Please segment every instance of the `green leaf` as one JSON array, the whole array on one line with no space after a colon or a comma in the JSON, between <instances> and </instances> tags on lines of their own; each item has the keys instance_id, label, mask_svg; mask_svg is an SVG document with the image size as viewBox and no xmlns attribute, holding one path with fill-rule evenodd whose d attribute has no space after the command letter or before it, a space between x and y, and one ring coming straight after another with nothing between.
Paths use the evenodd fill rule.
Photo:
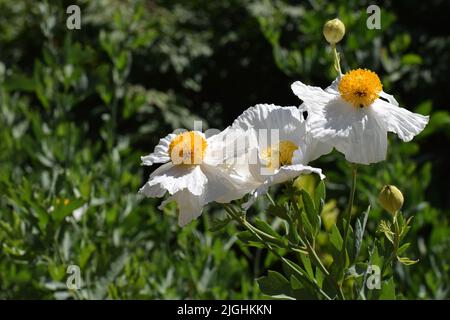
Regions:
<instances>
[{"instance_id":1,"label":"green leaf","mask_svg":"<svg viewBox=\"0 0 450 320\"><path fill-rule=\"evenodd\" d=\"M290 275L290 282L292 290L292 294L295 299L302 300L313 300L318 298L314 295L313 295L311 291L306 289L302 282L294 275Z\"/></svg>"},{"instance_id":2,"label":"green leaf","mask_svg":"<svg viewBox=\"0 0 450 320\"><path fill-rule=\"evenodd\" d=\"M289 277L294 276L301 282L304 287L309 289L310 290L315 291L318 286L317 287L312 283L316 283L315 281L311 281L308 276L306 271L303 269L298 265L292 261L286 258L282 258L283 266L283 270L285 274Z\"/></svg>"},{"instance_id":3,"label":"green leaf","mask_svg":"<svg viewBox=\"0 0 450 320\"><path fill-rule=\"evenodd\" d=\"M45 230L50 218L48 211L43 208L42 206L37 203L33 201L27 201L27 204L34 209L38 219L38 225L41 232L45 232Z\"/></svg>"},{"instance_id":4,"label":"green leaf","mask_svg":"<svg viewBox=\"0 0 450 320\"><path fill-rule=\"evenodd\" d=\"M322 208L326 197L326 189L325 184L323 180L321 180L317 186L315 192L314 197L315 203L315 207L318 208ZM321 210L318 210L320 215Z\"/></svg>"},{"instance_id":5,"label":"green leaf","mask_svg":"<svg viewBox=\"0 0 450 320\"><path fill-rule=\"evenodd\" d=\"M53 280L57 281L61 281L64 277L66 275L66 271L64 266L63 265L59 265L56 263L52 261L50 261L48 265L48 270L50 275Z\"/></svg>"},{"instance_id":6,"label":"green leaf","mask_svg":"<svg viewBox=\"0 0 450 320\"><path fill-rule=\"evenodd\" d=\"M315 236L320 229L321 221L320 216L317 211L313 201L312 200L310 196L306 191L302 190L301 191L304 206L304 210L306 213L309 221L313 230L312 235Z\"/></svg>"},{"instance_id":7,"label":"green leaf","mask_svg":"<svg viewBox=\"0 0 450 320\"><path fill-rule=\"evenodd\" d=\"M302 210L301 213L301 219L305 232L313 238L315 235L315 233L314 228L310 222L305 210Z\"/></svg>"},{"instance_id":8,"label":"green leaf","mask_svg":"<svg viewBox=\"0 0 450 320\"><path fill-rule=\"evenodd\" d=\"M254 222L254 225L260 230L278 239L282 239L282 237L266 222L258 218L256 218Z\"/></svg>"},{"instance_id":9,"label":"green leaf","mask_svg":"<svg viewBox=\"0 0 450 320\"><path fill-rule=\"evenodd\" d=\"M383 233L386 237L391 243L394 243L394 233L391 229L391 223L387 221L383 220L382 220L379 225L377 229L377 231Z\"/></svg>"},{"instance_id":10,"label":"green leaf","mask_svg":"<svg viewBox=\"0 0 450 320\"><path fill-rule=\"evenodd\" d=\"M297 290L302 289L304 288L303 284L295 277L296 276L291 274L290 277L290 281L291 287L293 290Z\"/></svg>"},{"instance_id":11,"label":"green leaf","mask_svg":"<svg viewBox=\"0 0 450 320\"><path fill-rule=\"evenodd\" d=\"M228 223L233 219L228 217L223 220L217 219L215 219L211 221L211 225L209 229L209 231L214 232L216 232L222 229L228 225Z\"/></svg>"},{"instance_id":12,"label":"green leaf","mask_svg":"<svg viewBox=\"0 0 450 320\"><path fill-rule=\"evenodd\" d=\"M355 227L355 252L354 261L358 257L361 247L364 234L367 221L370 210L370 204L367 209L362 215L362 216L357 219Z\"/></svg>"},{"instance_id":13,"label":"green leaf","mask_svg":"<svg viewBox=\"0 0 450 320\"><path fill-rule=\"evenodd\" d=\"M91 190L91 178L88 174L88 176L85 176L80 185L80 192L82 197L87 200L90 198Z\"/></svg>"},{"instance_id":14,"label":"green leaf","mask_svg":"<svg viewBox=\"0 0 450 320\"><path fill-rule=\"evenodd\" d=\"M297 221L292 221L288 223L288 232L287 237L290 242L296 245L299 243L300 239L300 237L298 233L298 228Z\"/></svg>"},{"instance_id":15,"label":"green leaf","mask_svg":"<svg viewBox=\"0 0 450 320\"><path fill-rule=\"evenodd\" d=\"M397 257L397 260L401 263L407 266L415 264L419 262L419 259L415 260L413 260L407 257Z\"/></svg>"},{"instance_id":16,"label":"green leaf","mask_svg":"<svg viewBox=\"0 0 450 320\"><path fill-rule=\"evenodd\" d=\"M268 275L257 279L258 284L261 291L265 294L271 296L277 296L284 295L289 297L291 294L291 289L289 281L285 277L279 273L274 271L269 270Z\"/></svg>"},{"instance_id":17,"label":"green leaf","mask_svg":"<svg viewBox=\"0 0 450 320\"><path fill-rule=\"evenodd\" d=\"M286 275L289 276L293 274L301 281L306 275L307 274L305 270L300 267L299 265L292 261L286 258L282 258L283 264L283 270Z\"/></svg>"},{"instance_id":18,"label":"green leaf","mask_svg":"<svg viewBox=\"0 0 450 320\"><path fill-rule=\"evenodd\" d=\"M79 265L82 270L86 264L94 251L95 253L96 248L94 244L93 243L89 243L87 246L82 249L79 255Z\"/></svg>"},{"instance_id":19,"label":"green leaf","mask_svg":"<svg viewBox=\"0 0 450 320\"><path fill-rule=\"evenodd\" d=\"M299 254L300 258L302 262L306 272L307 272L307 274L311 280L315 280L314 273L311 263L311 262L308 256L304 254Z\"/></svg>"},{"instance_id":20,"label":"green leaf","mask_svg":"<svg viewBox=\"0 0 450 320\"><path fill-rule=\"evenodd\" d=\"M307 212L308 216L308 217L312 217L315 215L317 215L316 209L313 201L309 194L304 190L301 190L302 197L305 210Z\"/></svg>"},{"instance_id":21,"label":"green leaf","mask_svg":"<svg viewBox=\"0 0 450 320\"><path fill-rule=\"evenodd\" d=\"M393 278L391 278L387 281L382 282L381 291L379 297L380 300L395 300L396 296L395 291L395 284Z\"/></svg>"},{"instance_id":22,"label":"green leaf","mask_svg":"<svg viewBox=\"0 0 450 320\"><path fill-rule=\"evenodd\" d=\"M20 248L16 246L10 246L5 243L5 242L2 244L2 248L5 253L8 254L15 256L22 256L27 252L21 248Z\"/></svg>"},{"instance_id":23,"label":"green leaf","mask_svg":"<svg viewBox=\"0 0 450 320\"><path fill-rule=\"evenodd\" d=\"M13 91L23 91L30 92L34 91L35 85L35 83L33 79L24 74L17 72L12 74L4 84L7 89Z\"/></svg>"},{"instance_id":24,"label":"green leaf","mask_svg":"<svg viewBox=\"0 0 450 320\"><path fill-rule=\"evenodd\" d=\"M330 241L332 244L336 249L336 250L340 252L342 250L343 244L343 239L336 225L333 225L330 236Z\"/></svg>"},{"instance_id":25,"label":"green leaf","mask_svg":"<svg viewBox=\"0 0 450 320\"><path fill-rule=\"evenodd\" d=\"M402 214L398 214L399 222L399 227L400 231L399 240L400 241L406 236L410 229L411 229L410 224L413 218L413 216L409 217L406 221L404 218Z\"/></svg>"},{"instance_id":26,"label":"green leaf","mask_svg":"<svg viewBox=\"0 0 450 320\"><path fill-rule=\"evenodd\" d=\"M265 244L261 243L258 239L257 241L248 241L247 245L252 247L261 248L261 249L266 248Z\"/></svg>"},{"instance_id":27,"label":"green leaf","mask_svg":"<svg viewBox=\"0 0 450 320\"><path fill-rule=\"evenodd\" d=\"M410 247L410 243L403 243L405 244L401 245L397 251L398 256L399 255L403 253Z\"/></svg>"},{"instance_id":28,"label":"green leaf","mask_svg":"<svg viewBox=\"0 0 450 320\"><path fill-rule=\"evenodd\" d=\"M401 59L401 63L404 65L415 65L422 64L423 60L422 60L421 56L420 56L416 54L404 54Z\"/></svg>"},{"instance_id":29,"label":"green leaf","mask_svg":"<svg viewBox=\"0 0 450 320\"><path fill-rule=\"evenodd\" d=\"M258 241L258 239L249 231L242 231L237 234L237 238L244 243L247 244L251 241Z\"/></svg>"},{"instance_id":30,"label":"green leaf","mask_svg":"<svg viewBox=\"0 0 450 320\"><path fill-rule=\"evenodd\" d=\"M289 221L290 219L289 214L288 216L287 210L284 206L280 205L272 205L272 204L268 207L267 212L270 214L278 217L284 220L285 220Z\"/></svg>"},{"instance_id":31,"label":"green leaf","mask_svg":"<svg viewBox=\"0 0 450 320\"><path fill-rule=\"evenodd\" d=\"M316 268L316 273L315 278L319 287L322 288L324 278L324 274L322 272L319 268Z\"/></svg>"}]
</instances>

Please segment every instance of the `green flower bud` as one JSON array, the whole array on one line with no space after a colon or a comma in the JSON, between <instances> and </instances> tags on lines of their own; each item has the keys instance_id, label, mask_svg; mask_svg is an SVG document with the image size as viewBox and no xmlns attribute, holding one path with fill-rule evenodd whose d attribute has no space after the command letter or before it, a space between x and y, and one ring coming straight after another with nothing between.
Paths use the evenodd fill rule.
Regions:
<instances>
[{"instance_id":1,"label":"green flower bud","mask_svg":"<svg viewBox=\"0 0 450 320\"><path fill-rule=\"evenodd\" d=\"M342 40L345 34L345 26L342 21L336 18L337 19L330 20L326 22L323 28L323 33L328 43L333 44L335 44Z\"/></svg>"},{"instance_id":2,"label":"green flower bud","mask_svg":"<svg viewBox=\"0 0 450 320\"><path fill-rule=\"evenodd\" d=\"M384 209L390 213L394 215L402 208L404 200L404 198L400 190L396 187L392 185L387 185L382 188L378 198L379 202Z\"/></svg>"}]
</instances>

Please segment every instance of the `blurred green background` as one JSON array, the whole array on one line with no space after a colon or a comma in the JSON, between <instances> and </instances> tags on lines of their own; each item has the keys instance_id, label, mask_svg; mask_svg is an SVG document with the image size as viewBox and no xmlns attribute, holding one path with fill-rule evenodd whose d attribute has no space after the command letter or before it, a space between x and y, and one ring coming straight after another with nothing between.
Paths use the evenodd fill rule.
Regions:
<instances>
[{"instance_id":1,"label":"blurred green background","mask_svg":"<svg viewBox=\"0 0 450 320\"><path fill-rule=\"evenodd\" d=\"M245 247L235 236L237 228L232 224L217 232L209 231L212 220L224 216L223 209L214 205L208 206L201 218L181 230L176 223L176 209L173 205L162 213L156 207L160 200L140 198L136 193L151 171L140 166L140 156L150 153L160 138L177 128L191 128L195 119L204 119L204 127L225 128L245 109L258 103L299 105L300 101L291 93L290 84L297 80L324 87L335 77L332 55L322 36L322 25L326 20L338 17L347 25L347 35L338 46L343 55L343 70L360 67L372 69L380 75L386 92L394 94L402 106L419 113L432 115L428 127L412 143L402 143L392 134L387 161L360 169L355 212L361 212L371 203L366 242L372 241L378 222L385 215L375 201L382 184L396 184L405 194L404 215L415 216L408 239L412 244L410 256L419 257L420 263L409 267L396 266L397 296L407 298L441 299L450 297L450 203L448 180L450 173L450 118L449 111L450 38L447 26L450 3L443 0L377 2L381 9L381 30L368 30L366 9L373 1L178 0L126 1L61 1L1 0L0 7L0 298L83 299L196 299L263 298L255 281L269 267L276 270L279 261L261 249ZM349 171L342 155L335 152L313 163L325 169L330 212L336 214L344 208L348 189ZM82 289L74 292L66 289L67 265L76 264L81 268ZM66 7L75 3L81 7L81 30L68 30ZM277 222L263 210L268 205L261 199L249 214Z\"/></svg>"}]
</instances>

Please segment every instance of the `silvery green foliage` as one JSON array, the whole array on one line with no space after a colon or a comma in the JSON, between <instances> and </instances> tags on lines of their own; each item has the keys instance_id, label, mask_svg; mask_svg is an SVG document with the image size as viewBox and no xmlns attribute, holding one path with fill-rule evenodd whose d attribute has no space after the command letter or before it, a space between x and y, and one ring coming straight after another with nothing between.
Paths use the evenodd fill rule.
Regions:
<instances>
[{"instance_id":1,"label":"silvery green foliage","mask_svg":"<svg viewBox=\"0 0 450 320\"><path fill-rule=\"evenodd\" d=\"M181 230L176 225L176 208L168 207L162 216L153 200L143 200L135 194L148 174L137 165L139 156L156 144L159 136L175 128L192 126L193 120L203 116L211 126L222 127L249 105L270 99L279 104L297 103L297 99L286 100L289 85L299 74L326 84L333 78L331 59L317 32L331 13L343 12L353 34L346 39L344 66L364 65L385 70L383 82L396 89L400 96L421 103L415 111L433 116L419 141L403 145L391 142L388 162L359 170L355 219L360 219L370 203L370 214L364 231L358 257L349 256L350 265L343 276L354 281L359 298L392 297L393 288L397 298L449 298L449 240L448 207L439 199L446 189L436 180L447 166L449 157L433 142L448 139L449 114L436 108L445 106L447 92L434 84L448 79L448 41L438 34L409 34L407 24L394 29L395 8L383 7L382 32L366 32L364 16L349 7L365 7L360 1L326 1L327 10L318 10L307 3L292 6L283 1L251 1L175 1L168 5L166 1L76 1L81 9L81 29L68 31L66 27L67 10L56 1L5 1L0 2L0 181L0 298L100 298L182 298L261 298L263 292L273 296L325 298L317 289L319 282L327 296L334 297L335 293L312 260L292 255L283 260L266 249L246 246L246 234L234 237L241 227L229 222L221 207L211 207L201 219ZM382 234L376 234L379 221L387 218L376 204L375 191L388 182L401 186L406 200L404 217L415 216L405 242L411 243L407 255L421 260L412 267L398 266L383 279L382 291L370 290L360 282L370 283L367 264L381 264L392 245ZM320 218L300 209L301 230L316 238L315 246L333 252L340 244L342 235L333 226L333 217L345 208L349 178L346 164L333 153L319 165L329 167L327 192ZM248 212L247 219L260 229L273 230L274 246L299 242L294 228L285 230L287 196L274 189L272 193L278 202L274 208L263 198ZM67 288L69 264L80 267L81 289L73 292ZM330 256L318 254L327 268ZM322 207L311 195L314 211ZM319 76L314 70L328 68L329 72ZM445 11L438 8L429 17ZM218 233L207 231L223 227ZM422 6L433 8L427 1Z\"/></svg>"}]
</instances>

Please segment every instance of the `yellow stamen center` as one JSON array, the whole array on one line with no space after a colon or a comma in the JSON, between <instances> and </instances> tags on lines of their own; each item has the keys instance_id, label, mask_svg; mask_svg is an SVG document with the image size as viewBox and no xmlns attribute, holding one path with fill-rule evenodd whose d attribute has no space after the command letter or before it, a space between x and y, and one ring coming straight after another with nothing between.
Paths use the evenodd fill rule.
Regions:
<instances>
[{"instance_id":1,"label":"yellow stamen center","mask_svg":"<svg viewBox=\"0 0 450 320\"><path fill-rule=\"evenodd\" d=\"M206 139L198 133L194 131L188 131L180 134L173 138L169 146L169 153L172 163L176 165L181 164L198 164L202 163L205 153L207 145Z\"/></svg>"},{"instance_id":2,"label":"yellow stamen center","mask_svg":"<svg viewBox=\"0 0 450 320\"><path fill-rule=\"evenodd\" d=\"M281 166L287 165L291 165L294 152L298 149L297 145L291 141L287 140L283 140L278 144L272 145L262 152L262 158L267 161L267 166L272 169L277 169Z\"/></svg>"},{"instance_id":3,"label":"yellow stamen center","mask_svg":"<svg viewBox=\"0 0 450 320\"><path fill-rule=\"evenodd\" d=\"M347 72L341 79L338 88L338 89L342 98L353 105L353 106L363 108L371 105L379 96L379 94L382 90L382 85L380 79L376 73L366 69L358 69Z\"/></svg>"}]
</instances>

